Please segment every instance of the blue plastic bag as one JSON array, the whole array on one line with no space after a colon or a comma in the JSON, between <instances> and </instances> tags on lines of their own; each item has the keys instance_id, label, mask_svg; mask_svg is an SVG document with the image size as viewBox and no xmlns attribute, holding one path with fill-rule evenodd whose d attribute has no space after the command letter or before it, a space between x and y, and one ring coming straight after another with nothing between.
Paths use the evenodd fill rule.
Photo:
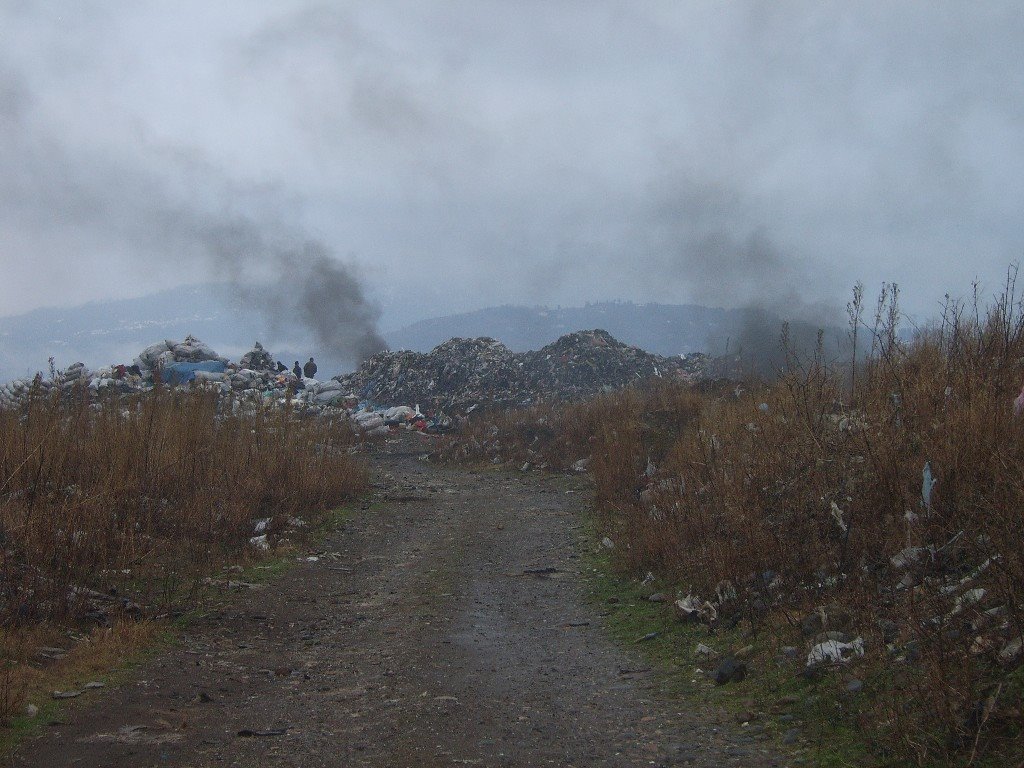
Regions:
<instances>
[{"instance_id":1,"label":"blue plastic bag","mask_svg":"<svg viewBox=\"0 0 1024 768\"><path fill-rule=\"evenodd\" d=\"M191 382L195 377L196 371L202 371L214 373L223 373L226 369L225 364L218 360L191 363L185 362L175 363L164 367L161 371L161 379L166 384L179 385Z\"/></svg>"}]
</instances>

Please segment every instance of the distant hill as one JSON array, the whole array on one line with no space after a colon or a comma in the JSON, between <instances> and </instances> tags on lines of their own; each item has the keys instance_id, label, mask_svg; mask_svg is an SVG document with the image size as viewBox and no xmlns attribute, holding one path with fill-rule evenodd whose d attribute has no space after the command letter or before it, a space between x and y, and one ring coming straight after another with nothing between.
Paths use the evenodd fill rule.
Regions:
<instances>
[{"instance_id":1,"label":"distant hill","mask_svg":"<svg viewBox=\"0 0 1024 768\"><path fill-rule=\"evenodd\" d=\"M206 284L180 287L134 299L91 302L77 307L38 309L18 316L0 317L0 381L28 376L48 369L48 358L52 356L58 369L80 360L91 367L131 361L146 346L164 339L181 339L189 333L205 341L220 354L236 359L258 340L264 343L273 354L289 363L316 353L305 339L276 340L258 311L240 302L227 285ZM343 369L328 367L324 370L334 373Z\"/></svg>"},{"instance_id":2,"label":"distant hill","mask_svg":"<svg viewBox=\"0 0 1024 768\"><path fill-rule=\"evenodd\" d=\"M132 361L141 349L163 339L180 340L190 333L208 344L220 354L236 360L259 339L275 358L289 364L316 355L322 374L328 376L353 370L352 362L326 359L307 332L292 325L273 329L253 304L241 301L227 284L206 284L175 288L139 298L93 302L75 307L46 308L15 316L0 317L0 382L47 371L49 356L60 369L80 360L90 367ZM639 304L627 302L604 302L575 307L500 306L415 322L384 333L390 348L426 352L452 338L494 337L516 352L539 349L568 333L585 329L601 328L625 343L665 357L699 351L718 353L739 348L771 351L778 346L780 319L763 311L711 308L695 305ZM409 316L400 304L385 308L385 317ZM796 338L804 337L803 347L813 342L816 329L808 325Z\"/></svg>"},{"instance_id":3,"label":"distant hill","mask_svg":"<svg viewBox=\"0 0 1024 768\"><path fill-rule=\"evenodd\" d=\"M471 337L488 336L498 339L514 351L536 350L568 333L582 329L601 328L627 344L664 356L708 350L710 344L725 343L731 328L737 327L742 315L741 311L690 305L638 304L627 302L604 302L565 308L502 306L420 321L385 334L392 349L407 349L425 352L453 337Z\"/></svg>"}]
</instances>

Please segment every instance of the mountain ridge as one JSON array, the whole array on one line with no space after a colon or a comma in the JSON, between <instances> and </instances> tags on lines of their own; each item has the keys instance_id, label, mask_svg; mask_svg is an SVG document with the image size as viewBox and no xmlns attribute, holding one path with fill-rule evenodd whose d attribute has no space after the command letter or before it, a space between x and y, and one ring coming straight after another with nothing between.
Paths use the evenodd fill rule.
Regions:
<instances>
[{"instance_id":1,"label":"mountain ridge","mask_svg":"<svg viewBox=\"0 0 1024 768\"><path fill-rule=\"evenodd\" d=\"M256 306L241 300L229 284L210 283L177 287L136 298L89 302L78 306L45 308L0 318L0 381L47 372L51 356L59 369L80 361L92 368L131 360L144 348L165 338L179 340L192 333L221 354L236 359L258 340L276 357L290 366L293 360L316 356L322 371L329 375L354 370L350 361L330 360L316 346L307 332L286 323L274 328ZM624 343L664 357L695 352L720 353L737 348L737 332L749 318L749 311L691 304L636 303L629 301L601 301L574 307L527 306L510 304L419 320L383 333L390 349L427 352L453 338L493 337L517 352L539 349L565 335L586 328L602 328ZM778 318L765 314L760 326L773 325ZM391 317L402 315L400 306L391 311Z\"/></svg>"}]
</instances>

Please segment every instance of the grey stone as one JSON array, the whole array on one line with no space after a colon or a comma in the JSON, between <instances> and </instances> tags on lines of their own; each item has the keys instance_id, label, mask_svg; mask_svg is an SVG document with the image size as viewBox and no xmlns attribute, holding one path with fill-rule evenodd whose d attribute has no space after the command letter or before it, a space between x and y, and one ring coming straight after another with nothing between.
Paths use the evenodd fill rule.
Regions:
<instances>
[{"instance_id":1,"label":"grey stone","mask_svg":"<svg viewBox=\"0 0 1024 768\"><path fill-rule=\"evenodd\" d=\"M728 656L723 659L715 673L715 683L720 686L733 682L740 682L745 678L747 671L747 666L732 656Z\"/></svg>"}]
</instances>

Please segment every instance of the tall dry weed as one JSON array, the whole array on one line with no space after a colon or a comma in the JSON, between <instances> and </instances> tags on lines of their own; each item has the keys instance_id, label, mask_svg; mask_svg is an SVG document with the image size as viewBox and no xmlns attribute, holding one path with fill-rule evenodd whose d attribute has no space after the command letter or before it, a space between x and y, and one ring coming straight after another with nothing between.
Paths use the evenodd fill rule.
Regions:
<instances>
[{"instance_id":1,"label":"tall dry weed","mask_svg":"<svg viewBox=\"0 0 1024 768\"><path fill-rule=\"evenodd\" d=\"M975 761L985 753L1021 757L1023 673L1014 648L1024 634L1024 412L1016 416L1013 402L1024 380L1024 315L1012 270L1004 291L986 308L976 296L968 303L948 301L941 322L908 338L900 332L899 289L887 285L869 318L859 286L849 307L858 357L838 365L821 351L800 359L791 353L775 381L724 387L702 396L680 385L628 390L580 405L542 412L546 438L529 433L541 411L504 416L504 421L474 425L450 452L540 462L563 469L587 457L605 532L613 538L621 567L639 576L649 571L707 598L735 588L738 598L719 607L724 619L748 621L751 631L781 626L783 644L810 644L816 626L865 638L866 666L886 681L887 691L874 699L862 722L871 740L906 762Z\"/></svg>"},{"instance_id":2,"label":"tall dry weed","mask_svg":"<svg viewBox=\"0 0 1024 768\"><path fill-rule=\"evenodd\" d=\"M250 555L255 519L272 518L267 528L272 537L284 530L291 518L311 519L360 492L366 485L365 471L348 452L354 438L345 424L303 419L289 410L267 409L232 416L231 404L208 394L159 389L143 396L96 398L83 389L71 400L37 394L16 410L0 410L0 630L8 639L26 635L24 629L46 624L115 623L121 619L185 610L199 580L227 562ZM0 713L5 714L19 695L0 683ZM8 648L6 668L19 661Z\"/></svg>"}]
</instances>

